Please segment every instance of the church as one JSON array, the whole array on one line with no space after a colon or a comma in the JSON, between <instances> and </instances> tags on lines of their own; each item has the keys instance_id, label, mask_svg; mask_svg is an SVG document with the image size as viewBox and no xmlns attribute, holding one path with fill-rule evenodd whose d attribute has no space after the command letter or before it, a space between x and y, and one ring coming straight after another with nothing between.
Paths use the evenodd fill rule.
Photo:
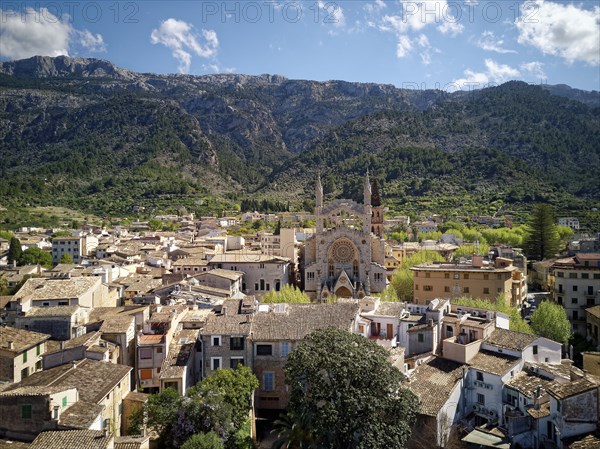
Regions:
<instances>
[{"instance_id":1,"label":"church","mask_svg":"<svg viewBox=\"0 0 600 449\"><path fill-rule=\"evenodd\" d=\"M338 298L351 298L358 299L384 290L386 286L385 251L385 243L383 237L383 209L377 183L371 184L367 171L364 183L364 200L362 205L352 200L335 200L324 206L323 201L323 188L319 176L316 187L316 233L306 242L304 252L304 282L305 292L314 300L325 302L334 295Z\"/></svg>"}]
</instances>

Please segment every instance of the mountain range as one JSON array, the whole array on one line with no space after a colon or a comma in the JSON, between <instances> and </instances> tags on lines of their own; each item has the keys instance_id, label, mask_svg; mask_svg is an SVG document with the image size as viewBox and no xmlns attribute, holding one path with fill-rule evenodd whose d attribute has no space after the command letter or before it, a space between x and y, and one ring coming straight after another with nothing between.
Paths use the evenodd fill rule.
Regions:
<instances>
[{"instance_id":1,"label":"mountain range","mask_svg":"<svg viewBox=\"0 0 600 449\"><path fill-rule=\"evenodd\" d=\"M180 204L202 213L211 208L230 207L246 198L257 198L310 208L315 177L320 172L328 196L360 198L362 177L367 170L382 183L385 204L398 211L452 213L493 213L503 209L525 210L534 202L551 202L562 212L587 211L600 206L600 93L583 91L563 85L531 85L515 81L472 92L400 89L390 85L336 81L321 82L289 79L278 75L163 75L138 73L119 68L106 60L62 57L35 57L0 64L0 203L6 207L53 204L104 214L128 214L134 204L162 208Z\"/></svg>"}]
</instances>

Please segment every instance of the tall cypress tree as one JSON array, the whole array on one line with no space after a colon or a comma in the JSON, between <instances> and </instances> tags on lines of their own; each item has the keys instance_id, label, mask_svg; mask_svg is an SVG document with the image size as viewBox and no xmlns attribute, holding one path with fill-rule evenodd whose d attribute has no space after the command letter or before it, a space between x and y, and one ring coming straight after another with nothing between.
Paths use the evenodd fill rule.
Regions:
<instances>
[{"instance_id":1,"label":"tall cypress tree","mask_svg":"<svg viewBox=\"0 0 600 449\"><path fill-rule=\"evenodd\" d=\"M557 253L560 245L560 241L552 207L547 204L536 204L534 208L527 224L528 231L524 241L524 249L526 254L529 259L538 260L553 258Z\"/></svg>"},{"instance_id":2,"label":"tall cypress tree","mask_svg":"<svg viewBox=\"0 0 600 449\"><path fill-rule=\"evenodd\" d=\"M15 236L10 239L10 243L8 255L8 263L11 264L15 261L17 264L22 254L22 248L20 242Z\"/></svg>"}]
</instances>

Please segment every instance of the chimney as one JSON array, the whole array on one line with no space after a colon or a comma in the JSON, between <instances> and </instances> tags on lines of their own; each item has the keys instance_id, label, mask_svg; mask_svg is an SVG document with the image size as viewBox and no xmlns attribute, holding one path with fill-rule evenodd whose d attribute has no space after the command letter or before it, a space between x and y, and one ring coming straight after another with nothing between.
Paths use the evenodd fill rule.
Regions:
<instances>
[{"instance_id":1,"label":"chimney","mask_svg":"<svg viewBox=\"0 0 600 449\"><path fill-rule=\"evenodd\" d=\"M7 341L7 347L9 350L13 350L14 348L14 342L12 340L8 340L10 341Z\"/></svg>"},{"instance_id":2,"label":"chimney","mask_svg":"<svg viewBox=\"0 0 600 449\"><path fill-rule=\"evenodd\" d=\"M72 369L76 369L77 367L77 363L74 359L72 362Z\"/></svg>"}]
</instances>

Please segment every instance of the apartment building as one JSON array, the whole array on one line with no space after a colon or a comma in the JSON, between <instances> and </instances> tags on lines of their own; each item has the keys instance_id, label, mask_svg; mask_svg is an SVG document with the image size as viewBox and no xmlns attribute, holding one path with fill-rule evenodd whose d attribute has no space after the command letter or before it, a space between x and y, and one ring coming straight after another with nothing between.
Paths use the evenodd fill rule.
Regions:
<instances>
[{"instance_id":1,"label":"apartment building","mask_svg":"<svg viewBox=\"0 0 600 449\"><path fill-rule=\"evenodd\" d=\"M579 253L574 257L559 259L554 262L550 269L553 288L552 293L554 301L565 308L568 318L571 323L572 331L581 335L586 335L586 309L600 304L600 253Z\"/></svg>"},{"instance_id":2,"label":"apartment building","mask_svg":"<svg viewBox=\"0 0 600 449\"><path fill-rule=\"evenodd\" d=\"M471 263L434 263L418 265L411 268L414 274L413 281L413 299L416 304L428 304L433 298L456 298L464 296L485 299L493 301L502 294L509 306L520 306L526 298L527 290L526 278L510 259L497 257L493 263L485 262L482 256L474 256Z\"/></svg>"},{"instance_id":3,"label":"apartment building","mask_svg":"<svg viewBox=\"0 0 600 449\"><path fill-rule=\"evenodd\" d=\"M0 382L19 382L35 372L42 370L42 357L46 351L46 342L50 337L50 335L6 326L0 327Z\"/></svg>"}]
</instances>

